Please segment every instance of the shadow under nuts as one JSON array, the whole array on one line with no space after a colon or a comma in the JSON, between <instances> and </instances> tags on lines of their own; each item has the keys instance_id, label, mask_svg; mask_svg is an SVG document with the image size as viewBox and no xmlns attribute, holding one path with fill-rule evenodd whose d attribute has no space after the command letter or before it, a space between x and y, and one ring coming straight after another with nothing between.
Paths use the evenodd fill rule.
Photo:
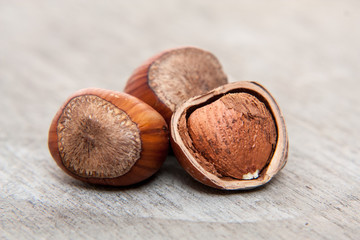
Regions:
<instances>
[{"instance_id":1,"label":"shadow under nuts","mask_svg":"<svg viewBox=\"0 0 360 240\"><path fill-rule=\"evenodd\" d=\"M180 163L190 175L202 183L216 188L233 190L253 188L267 183L286 163L288 147L288 139L284 119L277 104L271 95L261 85L251 82L238 82L225 85L202 95L192 98L181 105L173 115L171 127L172 146L175 154Z\"/></svg>"},{"instance_id":2,"label":"shadow under nuts","mask_svg":"<svg viewBox=\"0 0 360 240\"><path fill-rule=\"evenodd\" d=\"M84 89L76 93L67 100L56 114L50 127L48 144L51 154L59 166L68 174L77 179L90 183L107 185L122 186L133 184L146 179L155 173L161 166L167 155L169 142L167 125L162 116L147 104L136 98L124 93L100 89Z\"/></svg>"}]
</instances>

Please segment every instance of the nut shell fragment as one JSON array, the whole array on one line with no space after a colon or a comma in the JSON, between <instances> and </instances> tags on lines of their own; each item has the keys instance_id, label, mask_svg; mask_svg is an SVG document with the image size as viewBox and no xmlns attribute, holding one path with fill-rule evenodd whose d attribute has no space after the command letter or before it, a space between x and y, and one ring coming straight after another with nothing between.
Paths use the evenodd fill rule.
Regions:
<instances>
[{"instance_id":1,"label":"nut shell fragment","mask_svg":"<svg viewBox=\"0 0 360 240\"><path fill-rule=\"evenodd\" d=\"M190 175L200 182L207 185L215 188L231 190L246 189L254 188L262 185L270 181L275 174L283 168L287 160L288 146L288 137L283 116L275 100L266 89L259 84L254 82L238 82L231 83L215 89L203 95L197 96L183 103L175 112L172 118L171 127L171 141L173 150L179 162ZM266 107L271 114L276 126L276 140L273 151L267 164L264 168L244 176L245 179L239 179L235 176L223 176L215 171L211 171L211 162L209 167L205 166L201 160L203 158L205 149L198 150L198 146L195 146L193 140L194 136L189 130L189 119L195 111L211 104L222 97L234 93L244 93L252 95L261 101ZM210 149L209 152L213 152L214 149ZM215 126L209 126L210 129ZM211 155L216 157L216 154ZM249 178L252 180L245 180Z\"/></svg>"}]
</instances>

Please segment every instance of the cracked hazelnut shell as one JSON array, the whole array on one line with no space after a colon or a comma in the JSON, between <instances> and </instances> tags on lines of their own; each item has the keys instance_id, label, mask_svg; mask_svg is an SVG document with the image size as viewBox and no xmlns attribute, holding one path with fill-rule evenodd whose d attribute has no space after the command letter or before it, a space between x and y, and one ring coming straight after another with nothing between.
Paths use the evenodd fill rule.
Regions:
<instances>
[{"instance_id":1,"label":"cracked hazelnut shell","mask_svg":"<svg viewBox=\"0 0 360 240\"><path fill-rule=\"evenodd\" d=\"M218 59L210 52L194 47L181 47L164 51L156 55L149 59L136 69L128 81L123 91L140 99L150 105L162 115L168 124L170 124L171 117L177 106L192 97L202 94L227 83L227 78Z\"/></svg>"},{"instance_id":2,"label":"cracked hazelnut shell","mask_svg":"<svg viewBox=\"0 0 360 240\"><path fill-rule=\"evenodd\" d=\"M59 167L72 177L89 183L118 186L124 186L140 182L148 178L158 171L167 156L169 144L168 127L162 116L147 104L132 96L124 93L101 89L83 89L70 96L56 114L51 124L49 131L48 143L50 152Z\"/></svg>"},{"instance_id":3,"label":"cracked hazelnut shell","mask_svg":"<svg viewBox=\"0 0 360 240\"><path fill-rule=\"evenodd\" d=\"M194 178L200 182L211 187L229 190L251 189L263 185L271 180L286 164L288 151L288 138L284 118L275 100L267 90L259 84L254 82L236 82L219 87L205 94L194 97L179 106L172 117L171 124L171 145L176 157L183 168Z\"/></svg>"}]
</instances>

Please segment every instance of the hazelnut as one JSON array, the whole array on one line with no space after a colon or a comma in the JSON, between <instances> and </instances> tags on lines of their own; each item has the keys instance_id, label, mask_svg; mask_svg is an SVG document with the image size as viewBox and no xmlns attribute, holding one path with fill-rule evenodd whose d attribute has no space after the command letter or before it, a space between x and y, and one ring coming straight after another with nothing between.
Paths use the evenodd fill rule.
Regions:
<instances>
[{"instance_id":1,"label":"hazelnut","mask_svg":"<svg viewBox=\"0 0 360 240\"><path fill-rule=\"evenodd\" d=\"M284 120L281 112L275 100L265 88L254 82L237 82L222 86L202 95L190 99L178 107L171 120L171 141L173 150L179 162L189 174L202 183L212 187L231 190L255 188L266 183L286 164L288 148L288 139Z\"/></svg>"},{"instance_id":2,"label":"hazelnut","mask_svg":"<svg viewBox=\"0 0 360 240\"><path fill-rule=\"evenodd\" d=\"M192 97L202 94L227 83L227 78L217 58L211 53L204 50L192 47L183 47L162 52L146 61L144 64L137 68L129 79L123 91L137 97L150 105L162 115L169 125L171 117L177 106Z\"/></svg>"},{"instance_id":3,"label":"hazelnut","mask_svg":"<svg viewBox=\"0 0 360 240\"><path fill-rule=\"evenodd\" d=\"M124 93L100 89L84 89L75 93L64 103L55 116L50 127L48 142L50 151L54 159L61 169L74 178L87 182L97 184L120 186L129 185L142 181L154 174L161 166L167 155L169 142L167 125L163 117L147 104L136 98Z\"/></svg>"}]
</instances>

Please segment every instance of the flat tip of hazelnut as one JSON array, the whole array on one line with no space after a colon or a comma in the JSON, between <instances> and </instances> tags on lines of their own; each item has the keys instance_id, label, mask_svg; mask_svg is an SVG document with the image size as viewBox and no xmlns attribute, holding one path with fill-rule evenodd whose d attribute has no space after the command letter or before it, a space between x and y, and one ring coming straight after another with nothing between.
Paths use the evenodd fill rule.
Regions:
<instances>
[{"instance_id":1,"label":"flat tip of hazelnut","mask_svg":"<svg viewBox=\"0 0 360 240\"><path fill-rule=\"evenodd\" d=\"M82 95L73 98L67 103L63 111L59 117L57 128L59 150L62 161L65 167L75 174L85 177L111 178L120 176L128 172L135 163L140 157L141 148L140 133L136 123L132 122L128 115L123 111L107 101L95 95Z\"/></svg>"},{"instance_id":2,"label":"flat tip of hazelnut","mask_svg":"<svg viewBox=\"0 0 360 240\"><path fill-rule=\"evenodd\" d=\"M149 85L163 103L169 107L173 112L177 106L191 97L201 94L227 83L227 77L223 71L220 63L216 57L211 53L201 49L192 47L185 47L171 50L166 52L153 62L149 68L148 73Z\"/></svg>"}]
</instances>

